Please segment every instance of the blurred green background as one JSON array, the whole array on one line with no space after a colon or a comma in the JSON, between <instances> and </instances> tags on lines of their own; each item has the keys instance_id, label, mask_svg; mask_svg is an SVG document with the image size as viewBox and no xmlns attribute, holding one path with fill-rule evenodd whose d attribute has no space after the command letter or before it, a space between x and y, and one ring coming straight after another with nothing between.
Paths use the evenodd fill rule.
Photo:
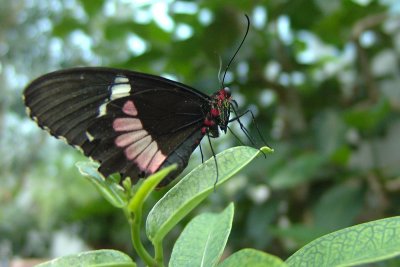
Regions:
<instances>
[{"instance_id":1,"label":"blurred green background","mask_svg":"<svg viewBox=\"0 0 400 267\"><path fill-rule=\"evenodd\" d=\"M229 240L227 254L244 247L257 248L284 258L313 239L326 233L362 222L399 214L400 169L400 2L395 0L299 0L243 1L221 0L188 1L38 0L0 0L0 260L15 257L54 257L87 249L114 248L132 254L128 227L120 211L112 208L78 172L74 163L85 159L79 152L42 132L25 114L21 98L22 91L29 81L48 72L63 68L81 66L112 66L160 75L183 82L209 94L219 89L218 73L220 56L225 67L243 36L246 26L244 14L248 14L252 23L248 37L227 75L226 81L242 111L250 109L255 113L258 124L268 143L276 151L265 159L259 158L216 192L191 216L204 211L220 211L232 200L236 207L233 230ZM239 144L230 133L214 141L214 149L218 151ZM170 234L165 245L170 247L189 218ZM193 155L187 171L202 162L198 151ZM250 128L253 135L257 135L249 117L243 120ZM163 194L162 190L155 193L148 208ZM234 122L231 127L245 140L238 126ZM202 143L207 157L211 155L207 142Z\"/></svg>"}]
</instances>

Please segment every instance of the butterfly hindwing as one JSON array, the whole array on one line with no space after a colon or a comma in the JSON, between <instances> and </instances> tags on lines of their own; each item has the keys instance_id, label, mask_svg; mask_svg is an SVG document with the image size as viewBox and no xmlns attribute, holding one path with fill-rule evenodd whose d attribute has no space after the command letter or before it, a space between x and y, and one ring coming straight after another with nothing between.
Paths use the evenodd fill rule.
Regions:
<instances>
[{"instance_id":1,"label":"butterfly hindwing","mask_svg":"<svg viewBox=\"0 0 400 267\"><path fill-rule=\"evenodd\" d=\"M107 68L76 68L54 72L43 76L32 82L25 91L24 96L26 106L30 115L40 126L58 138L64 139L70 144L83 150L84 154L93 158L101 163L99 170L104 176L118 172L133 179L153 173L160 168L174 163L178 163L179 171L169 176L169 180L181 172L186 165L191 154L203 136L200 131L206 113L209 108L209 97L196 90L185 85L156 76L129 71Z\"/></svg>"}]
</instances>

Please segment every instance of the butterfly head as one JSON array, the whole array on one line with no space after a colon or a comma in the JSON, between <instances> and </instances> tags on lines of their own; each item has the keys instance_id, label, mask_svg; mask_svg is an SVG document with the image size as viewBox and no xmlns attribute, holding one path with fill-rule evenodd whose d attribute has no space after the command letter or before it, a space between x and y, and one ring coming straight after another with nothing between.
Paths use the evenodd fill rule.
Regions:
<instances>
[{"instance_id":1,"label":"butterfly head","mask_svg":"<svg viewBox=\"0 0 400 267\"><path fill-rule=\"evenodd\" d=\"M226 133L227 129L228 121L229 123L230 109L231 101L232 101L230 89L226 87L218 91L217 111L218 109L219 111L219 116L217 122L218 126L219 125L220 129Z\"/></svg>"},{"instance_id":2,"label":"butterfly head","mask_svg":"<svg viewBox=\"0 0 400 267\"><path fill-rule=\"evenodd\" d=\"M211 104L211 108L204 121L204 126L202 129L203 135L208 131L212 137L219 137L218 128L226 133L229 120L230 110L231 100L232 102L230 91L228 87L224 87L226 88L221 89L214 94L212 96Z\"/></svg>"}]
</instances>

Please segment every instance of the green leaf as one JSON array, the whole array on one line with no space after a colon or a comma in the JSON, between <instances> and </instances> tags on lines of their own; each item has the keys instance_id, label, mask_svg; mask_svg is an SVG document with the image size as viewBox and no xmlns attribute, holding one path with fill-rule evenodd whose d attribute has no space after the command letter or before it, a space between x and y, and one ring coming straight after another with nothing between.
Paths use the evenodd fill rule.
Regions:
<instances>
[{"instance_id":1,"label":"green leaf","mask_svg":"<svg viewBox=\"0 0 400 267\"><path fill-rule=\"evenodd\" d=\"M316 203L314 210L315 226L322 229L326 229L326 233L346 227L354 224L354 219L359 215L365 201L362 186L358 183L344 183L332 187L324 193Z\"/></svg>"},{"instance_id":2,"label":"green leaf","mask_svg":"<svg viewBox=\"0 0 400 267\"><path fill-rule=\"evenodd\" d=\"M141 183L137 188L126 209L124 209L126 215L131 226L131 234L133 245L136 251L141 258L145 261L147 265L152 266L156 264L156 261L152 258L143 245L140 239L141 234L142 210L144 202L153 190L165 176L173 170L178 166L174 164L162 169L156 173L150 176ZM163 252L161 246L155 248L156 256L159 252Z\"/></svg>"},{"instance_id":3,"label":"green leaf","mask_svg":"<svg viewBox=\"0 0 400 267\"><path fill-rule=\"evenodd\" d=\"M95 162L86 161L84 162L77 162L76 165L82 175L86 177L98 190L109 203L118 208L122 208L122 207L126 206L127 202L126 196L124 190L115 180L110 177L106 179L99 173L97 169L99 164Z\"/></svg>"},{"instance_id":4,"label":"green leaf","mask_svg":"<svg viewBox=\"0 0 400 267\"><path fill-rule=\"evenodd\" d=\"M102 12L101 8L102 9L103 8L105 0L98 0L96 1L82 1L80 2L85 10L89 15L90 16L95 16L97 12Z\"/></svg>"},{"instance_id":5,"label":"green leaf","mask_svg":"<svg viewBox=\"0 0 400 267\"><path fill-rule=\"evenodd\" d=\"M315 135L315 139L318 150L323 156L330 156L336 152L345 142L346 127L342 119L339 114L339 112L335 110L328 109L319 113L314 121L314 125L313 127Z\"/></svg>"},{"instance_id":6,"label":"green leaf","mask_svg":"<svg viewBox=\"0 0 400 267\"><path fill-rule=\"evenodd\" d=\"M288 239L296 245L301 246L305 245L315 239L327 233L327 231L318 227L301 224L292 224L287 227L281 227L274 225L269 226L268 229L269 232L273 237L281 239Z\"/></svg>"},{"instance_id":7,"label":"green leaf","mask_svg":"<svg viewBox=\"0 0 400 267\"><path fill-rule=\"evenodd\" d=\"M176 242L172 252L169 267L194 266L215 266L218 262L222 254L231 230L234 211L234 207L232 203L221 213L219 214L204 213L194 218L185 228Z\"/></svg>"},{"instance_id":8,"label":"green leaf","mask_svg":"<svg viewBox=\"0 0 400 267\"><path fill-rule=\"evenodd\" d=\"M361 130L368 131L373 130L383 123L386 117L388 117L391 113L390 105L388 100L382 97L377 103L373 105L363 106L359 107L359 106L353 108L345 113L345 121L352 126L359 128Z\"/></svg>"},{"instance_id":9,"label":"green leaf","mask_svg":"<svg viewBox=\"0 0 400 267\"><path fill-rule=\"evenodd\" d=\"M261 251L256 250L247 248L248 249L243 249L233 254L223 261L218 267L239 267L243 266L262 267L268 266L269 267L282 267L287 266L281 259L273 255L268 254Z\"/></svg>"},{"instance_id":10,"label":"green leaf","mask_svg":"<svg viewBox=\"0 0 400 267\"><path fill-rule=\"evenodd\" d=\"M85 27L85 25L75 18L69 17L70 16L66 16L52 26L52 35L55 36L64 38L72 32L79 29L84 31Z\"/></svg>"},{"instance_id":11,"label":"green leaf","mask_svg":"<svg viewBox=\"0 0 400 267\"><path fill-rule=\"evenodd\" d=\"M114 266L125 267L133 267L137 266L135 262L127 255L119 251L113 250L95 250L67 256L61 257L48 262L37 265L39 267L67 267L71 266L98 267Z\"/></svg>"},{"instance_id":12,"label":"green leaf","mask_svg":"<svg viewBox=\"0 0 400 267\"><path fill-rule=\"evenodd\" d=\"M324 236L313 241L299 250L287 259L286 263L290 266L345 266L356 265L375 262L394 257L400 254L400 217L392 217L358 225L340 230Z\"/></svg>"},{"instance_id":13,"label":"green leaf","mask_svg":"<svg viewBox=\"0 0 400 267\"><path fill-rule=\"evenodd\" d=\"M153 190L161 181L164 177L168 175L171 171L176 169L178 165L174 164L162 169L154 174L145 179L136 192L132 198L129 203L129 210L135 213L140 209L141 209L144 202Z\"/></svg>"},{"instance_id":14,"label":"green leaf","mask_svg":"<svg viewBox=\"0 0 400 267\"><path fill-rule=\"evenodd\" d=\"M268 181L269 185L274 189L281 189L292 188L308 181L315 178L315 174L327 160L327 158L322 156L318 153L307 153L309 154L300 155L295 159L291 161L285 166L275 173Z\"/></svg>"},{"instance_id":15,"label":"green leaf","mask_svg":"<svg viewBox=\"0 0 400 267\"><path fill-rule=\"evenodd\" d=\"M147 217L146 226L147 235L153 244L161 241L168 232L187 214L193 209L212 192L213 193L216 174L215 163L212 157L203 164L194 169L160 199L152 209ZM239 146L224 151L216 155L218 163L219 177L218 186L227 180L254 159L261 151L250 147ZM260 149L265 153L274 151L268 147L264 147Z\"/></svg>"}]
</instances>

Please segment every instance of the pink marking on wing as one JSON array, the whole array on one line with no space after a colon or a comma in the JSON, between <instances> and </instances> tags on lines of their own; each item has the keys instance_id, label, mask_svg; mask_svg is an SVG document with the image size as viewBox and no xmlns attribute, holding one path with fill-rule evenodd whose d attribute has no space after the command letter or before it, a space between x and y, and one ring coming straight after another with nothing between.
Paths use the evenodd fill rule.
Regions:
<instances>
[{"instance_id":1,"label":"pink marking on wing","mask_svg":"<svg viewBox=\"0 0 400 267\"><path fill-rule=\"evenodd\" d=\"M154 141L135 159L134 160L134 161L138 166L141 171L149 172L148 171L148 166L153 157L157 151L158 149L157 143Z\"/></svg>"},{"instance_id":2,"label":"pink marking on wing","mask_svg":"<svg viewBox=\"0 0 400 267\"><path fill-rule=\"evenodd\" d=\"M133 102L133 101L128 100L130 101L128 101L124 104L123 109L122 109L125 114L132 116L137 116L138 114L138 112Z\"/></svg>"},{"instance_id":3,"label":"pink marking on wing","mask_svg":"<svg viewBox=\"0 0 400 267\"><path fill-rule=\"evenodd\" d=\"M122 134L118 136L115 140L115 144L119 147L124 147L134 143L138 141L148 135L147 131L143 130L137 130L139 131L135 131Z\"/></svg>"},{"instance_id":4,"label":"pink marking on wing","mask_svg":"<svg viewBox=\"0 0 400 267\"><path fill-rule=\"evenodd\" d=\"M113 121L113 129L116 131L129 131L140 130L143 128L142 124L140 120L136 118L118 118Z\"/></svg>"},{"instance_id":5,"label":"pink marking on wing","mask_svg":"<svg viewBox=\"0 0 400 267\"><path fill-rule=\"evenodd\" d=\"M162 154L161 150L158 150L157 152L152 159L147 168L148 168L149 172L152 173L156 172L167 157L166 155Z\"/></svg>"},{"instance_id":6,"label":"pink marking on wing","mask_svg":"<svg viewBox=\"0 0 400 267\"><path fill-rule=\"evenodd\" d=\"M152 140L151 136L147 136L132 144L125 149L125 153L126 157L130 160L133 160L140 154L149 146L152 141Z\"/></svg>"}]
</instances>

